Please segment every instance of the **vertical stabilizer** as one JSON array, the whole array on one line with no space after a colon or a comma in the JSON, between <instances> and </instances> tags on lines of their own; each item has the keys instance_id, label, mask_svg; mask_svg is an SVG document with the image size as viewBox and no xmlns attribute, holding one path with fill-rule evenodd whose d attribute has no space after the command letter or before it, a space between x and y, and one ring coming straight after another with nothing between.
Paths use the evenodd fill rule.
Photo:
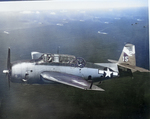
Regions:
<instances>
[{"instance_id":1,"label":"vertical stabilizer","mask_svg":"<svg viewBox=\"0 0 150 119\"><path fill-rule=\"evenodd\" d=\"M124 64L129 65L136 66L135 53L135 45L130 44L126 44L124 47L118 62L120 64Z\"/></svg>"}]
</instances>

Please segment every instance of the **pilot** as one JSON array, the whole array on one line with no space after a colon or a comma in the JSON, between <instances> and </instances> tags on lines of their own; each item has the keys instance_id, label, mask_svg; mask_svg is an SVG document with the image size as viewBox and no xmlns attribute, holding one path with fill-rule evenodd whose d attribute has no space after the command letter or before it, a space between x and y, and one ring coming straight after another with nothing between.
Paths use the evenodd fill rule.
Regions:
<instances>
[{"instance_id":1,"label":"pilot","mask_svg":"<svg viewBox=\"0 0 150 119\"><path fill-rule=\"evenodd\" d=\"M48 55L48 62L51 62L52 60L52 59L51 55Z\"/></svg>"}]
</instances>

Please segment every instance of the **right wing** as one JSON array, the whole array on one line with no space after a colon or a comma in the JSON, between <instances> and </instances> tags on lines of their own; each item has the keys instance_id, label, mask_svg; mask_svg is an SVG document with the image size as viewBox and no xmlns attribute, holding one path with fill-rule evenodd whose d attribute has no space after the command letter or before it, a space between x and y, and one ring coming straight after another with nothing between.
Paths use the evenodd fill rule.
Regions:
<instances>
[{"instance_id":1,"label":"right wing","mask_svg":"<svg viewBox=\"0 0 150 119\"><path fill-rule=\"evenodd\" d=\"M41 75L44 79L51 81L57 82L63 84L71 86L82 89L87 90L91 90L104 91L103 89L95 85L93 85L82 78L74 75L64 73L56 72L48 71L44 71L46 72L42 72Z\"/></svg>"}]
</instances>

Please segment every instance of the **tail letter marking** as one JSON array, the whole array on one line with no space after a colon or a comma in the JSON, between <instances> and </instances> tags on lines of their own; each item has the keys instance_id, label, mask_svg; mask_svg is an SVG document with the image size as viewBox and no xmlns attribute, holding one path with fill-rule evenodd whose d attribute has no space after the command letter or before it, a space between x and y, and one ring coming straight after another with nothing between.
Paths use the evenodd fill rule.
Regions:
<instances>
[{"instance_id":1,"label":"tail letter marking","mask_svg":"<svg viewBox=\"0 0 150 119\"><path fill-rule=\"evenodd\" d=\"M125 52L123 56L123 61L126 62L128 62L129 59L127 54Z\"/></svg>"}]
</instances>

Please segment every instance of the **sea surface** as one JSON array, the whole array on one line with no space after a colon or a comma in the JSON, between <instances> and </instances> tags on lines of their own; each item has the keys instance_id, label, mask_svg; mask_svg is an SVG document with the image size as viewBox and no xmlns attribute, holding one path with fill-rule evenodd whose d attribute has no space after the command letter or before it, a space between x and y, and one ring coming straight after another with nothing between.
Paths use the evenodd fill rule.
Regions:
<instances>
[{"instance_id":1,"label":"sea surface","mask_svg":"<svg viewBox=\"0 0 150 119\"><path fill-rule=\"evenodd\" d=\"M87 118L85 119L107 118L143 119L150 117L149 113L150 109L150 92L149 85L150 87L149 74L147 73L141 73L137 72L134 74L134 78L129 77L112 79L111 80L103 81L99 86L103 88L107 91L103 92L85 91L68 86L58 84L54 85L27 85L11 83L10 90L9 89L6 77L2 72L6 67L8 46L11 48L11 61L31 59L30 53L34 51L50 53L56 53L59 46L59 53L65 54L69 54L84 58L86 61L95 63L108 62L107 59L118 60L125 44L130 43L134 44L136 49L136 62L137 66L148 69L149 67L149 34L148 11L148 7L140 7L142 8L114 9L109 9L105 10L99 9L88 10L83 9L75 10L62 10L28 11L0 12L0 73L0 118L5 119L42 119L40 118L49 119L51 118L56 119L64 119L68 118L72 119Z\"/></svg>"}]
</instances>

